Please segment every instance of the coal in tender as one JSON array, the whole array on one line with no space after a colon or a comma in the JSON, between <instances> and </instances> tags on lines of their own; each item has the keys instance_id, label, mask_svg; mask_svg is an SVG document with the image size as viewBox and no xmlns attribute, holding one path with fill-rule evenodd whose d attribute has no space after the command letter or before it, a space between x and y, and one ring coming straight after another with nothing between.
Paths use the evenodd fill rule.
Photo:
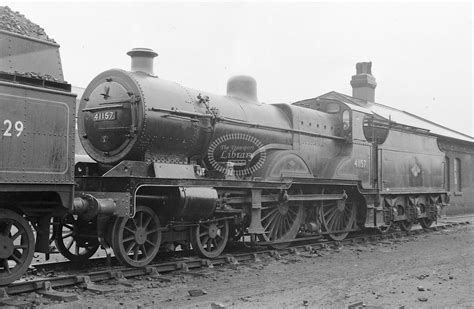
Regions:
<instances>
[{"instance_id":1,"label":"coal in tender","mask_svg":"<svg viewBox=\"0 0 474 309\"><path fill-rule=\"evenodd\" d=\"M57 43L46 34L43 28L27 19L24 15L18 12L13 11L7 6L0 6L0 30L2 30L22 35L29 37L34 38L53 43Z\"/></svg>"}]
</instances>

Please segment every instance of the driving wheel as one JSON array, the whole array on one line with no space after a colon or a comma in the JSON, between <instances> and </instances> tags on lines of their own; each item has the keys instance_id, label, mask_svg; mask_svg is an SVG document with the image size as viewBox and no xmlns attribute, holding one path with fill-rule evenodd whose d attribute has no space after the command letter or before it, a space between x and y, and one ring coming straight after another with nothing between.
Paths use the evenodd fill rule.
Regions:
<instances>
[{"instance_id":1,"label":"driving wheel","mask_svg":"<svg viewBox=\"0 0 474 309\"><path fill-rule=\"evenodd\" d=\"M261 223L265 233L260 236L260 239L269 242L275 242L289 240L293 240L299 231L304 215L304 209L302 202L285 200L284 198L279 201L269 202L262 203L261 218ZM286 242L287 243L279 243L271 244L270 246L276 249L282 249L288 247L290 243ZM293 190L288 193L289 196L293 192L299 192L302 190ZM276 195L280 192L274 191L269 192Z\"/></svg>"},{"instance_id":2,"label":"driving wheel","mask_svg":"<svg viewBox=\"0 0 474 309\"><path fill-rule=\"evenodd\" d=\"M345 239L354 225L356 214L356 206L349 196L349 199L343 200L321 201L320 214L323 230L328 233L324 235L330 239L338 241ZM325 190L323 188L323 195Z\"/></svg>"}]
</instances>

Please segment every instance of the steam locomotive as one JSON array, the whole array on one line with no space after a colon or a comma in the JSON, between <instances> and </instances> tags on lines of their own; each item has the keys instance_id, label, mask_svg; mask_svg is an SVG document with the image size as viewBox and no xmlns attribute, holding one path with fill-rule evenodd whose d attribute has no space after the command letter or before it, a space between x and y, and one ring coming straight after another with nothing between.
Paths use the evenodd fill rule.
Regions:
<instances>
[{"instance_id":1,"label":"steam locomotive","mask_svg":"<svg viewBox=\"0 0 474 309\"><path fill-rule=\"evenodd\" d=\"M221 254L229 241L247 237L252 242L280 248L301 237L322 235L333 240L343 240L349 233L365 228L375 228L385 233L395 224L408 231L416 221L424 227L429 227L448 200L444 184L444 155L438 148L436 138L417 128L401 125L376 115L367 107L319 98L305 100L291 104L264 104L257 99L256 80L247 76L235 76L228 81L226 95L217 95L185 87L157 77L153 71L153 59L158 55L150 49L138 48L128 52L132 59L131 71L115 69L103 72L91 81L81 98L78 116L78 134L83 147L94 162L77 162L74 167L74 198L65 199L44 218L36 214L37 225L48 226L53 216L55 229L52 238L63 255L72 260L80 260L91 257L101 245L125 265L140 267L149 264L160 250L174 250L178 247L191 248L203 257L214 258ZM0 250L0 259L16 262L20 266L12 277L0 269L0 284L7 284L21 275L30 262L35 240L30 236L28 255L17 251L7 221L25 214L22 209L8 204L8 212L0 218L1 243L12 249ZM27 224L20 224L21 229L27 230ZM50 162L56 162L59 158L50 157ZM74 137L69 130L66 137ZM66 235L73 241L66 243ZM42 247L47 253L47 244Z\"/></svg>"},{"instance_id":2,"label":"steam locomotive","mask_svg":"<svg viewBox=\"0 0 474 309\"><path fill-rule=\"evenodd\" d=\"M395 223L405 230L409 230L415 221L426 227L431 225L440 209L447 201L443 180L444 155L439 149L435 138L420 129L396 124L374 114L368 108L327 100L311 99L291 104L264 104L258 100L255 80L247 76L235 76L228 81L226 96L220 96L184 87L157 77L153 72L153 58L158 55L151 50L140 48L128 52L132 59L132 71L110 70L99 74L86 89L79 106L78 133L85 150L96 162L76 165L76 197L72 211L89 220L96 220L97 234L103 246L111 246L116 257L126 265L144 266L154 258L159 249L190 245L200 255L210 258L218 256L224 249L229 238L237 239L246 234L253 241L281 248L300 235L324 235L335 240L343 240L350 232L366 227L375 227L385 232Z\"/></svg>"}]
</instances>

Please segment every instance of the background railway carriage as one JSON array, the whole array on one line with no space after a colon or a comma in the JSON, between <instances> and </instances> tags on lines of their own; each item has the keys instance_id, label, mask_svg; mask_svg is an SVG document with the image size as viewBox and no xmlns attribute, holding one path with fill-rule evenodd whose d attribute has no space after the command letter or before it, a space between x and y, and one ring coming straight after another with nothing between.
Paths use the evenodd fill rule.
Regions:
<instances>
[{"instance_id":1,"label":"background railway carriage","mask_svg":"<svg viewBox=\"0 0 474 309\"><path fill-rule=\"evenodd\" d=\"M229 79L226 96L220 96L192 89L158 78L153 71L153 58L158 55L150 49L135 49L128 53L132 58L132 71L110 70L99 74L86 88L79 107L78 133L85 150L96 163L81 163L76 166L77 191L72 211L80 216L84 222L96 222L97 235L103 247L111 247L121 263L133 266L144 266L152 260L160 248L191 247L201 255L212 259L223 251L229 238L238 239L243 235L249 235L252 241L279 247L304 234L323 235L336 240L344 239L350 232L366 227L375 227L385 232L395 223L407 231L415 221L427 227L435 220L440 207L447 202L443 171L444 154L437 147L436 139L423 130L395 123L375 114L369 109L354 104L316 98L292 104L264 104L258 101L255 80L244 75Z\"/></svg>"},{"instance_id":2,"label":"background railway carriage","mask_svg":"<svg viewBox=\"0 0 474 309\"><path fill-rule=\"evenodd\" d=\"M74 180L75 95L70 92L71 86L64 81L59 54L58 45L44 38L36 38L0 30L0 201L0 285L5 285L19 278L28 269L35 251L50 254L51 222L54 216L59 223L59 218L65 215L73 200Z\"/></svg>"}]
</instances>

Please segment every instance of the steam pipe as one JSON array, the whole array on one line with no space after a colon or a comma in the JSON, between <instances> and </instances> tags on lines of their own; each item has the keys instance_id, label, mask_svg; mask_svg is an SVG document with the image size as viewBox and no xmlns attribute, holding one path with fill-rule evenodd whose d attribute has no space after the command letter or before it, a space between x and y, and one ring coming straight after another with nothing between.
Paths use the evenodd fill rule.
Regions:
<instances>
[{"instance_id":1,"label":"steam pipe","mask_svg":"<svg viewBox=\"0 0 474 309\"><path fill-rule=\"evenodd\" d=\"M100 199L96 198L89 194L84 194L80 197L74 198L72 207L70 213L79 215L82 220L90 221L99 215L112 215L116 208L116 204L114 200L110 198Z\"/></svg>"}]
</instances>

